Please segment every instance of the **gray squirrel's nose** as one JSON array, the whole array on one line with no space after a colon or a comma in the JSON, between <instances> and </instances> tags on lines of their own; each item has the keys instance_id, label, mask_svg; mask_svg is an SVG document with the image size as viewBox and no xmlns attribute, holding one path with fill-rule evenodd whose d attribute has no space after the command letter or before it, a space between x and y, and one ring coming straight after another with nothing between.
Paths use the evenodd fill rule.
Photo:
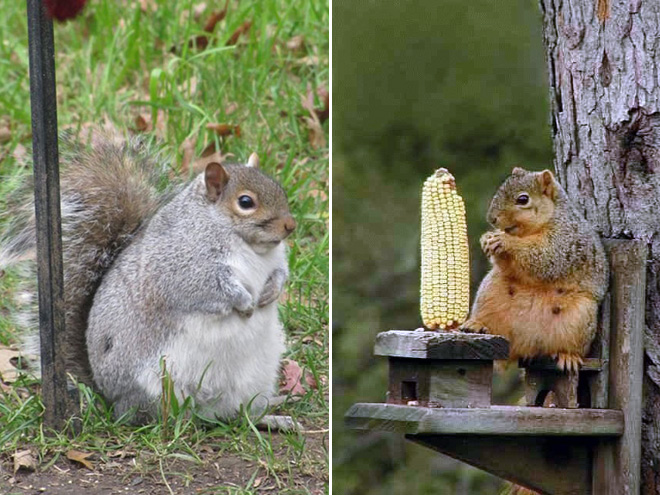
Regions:
<instances>
[{"instance_id":1,"label":"gray squirrel's nose","mask_svg":"<svg viewBox=\"0 0 660 495\"><path fill-rule=\"evenodd\" d=\"M290 234L295 229L296 225L296 223L292 216L288 216L290 217L285 218L283 226L287 233L288 234Z\"/></svg>"}]
</instances>

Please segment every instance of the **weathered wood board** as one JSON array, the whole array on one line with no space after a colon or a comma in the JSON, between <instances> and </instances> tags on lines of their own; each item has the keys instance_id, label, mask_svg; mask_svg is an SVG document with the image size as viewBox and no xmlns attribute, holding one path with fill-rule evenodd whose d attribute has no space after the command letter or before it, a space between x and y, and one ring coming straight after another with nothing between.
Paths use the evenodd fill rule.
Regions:
<instances>
[{"instance_id":1,"label":"weathered wood board","mask_svg":"<svg viewBox=\"0 0 660 495\"><path fill-rule=\"evenodd\" d=\"M534 490L542 494L563 495L591 495L590 470L583 467L590 464L590 453L597 439L593 438L552 436L548 437L498 437L474 435L467 436L411 435L407 439L487 471L498 476Z\"/></svg>"},{"instance_id":2,"label":"weathered wood board","mask_svg":"<svg viewBox=\"0 0 660 495\"><path fill-rule=\"evenodd\" d=\"M466 435L553 436L575 436L594 437L621 436L624 431L623 414L618 410L584 409L537 408L511 406L492 406L488 408L426 408L390 404L358 403L353 405L345 415L345 421L348 427L356 429L379 430L410 434Z\"/></svg>"},{"instance_id":3,"label":"weathered wood board","mask_svg":"<svg viewBox=\"0 0 660 495\"><path fill-rule=\"evenodd\" d=\"M625 427L623 435L618 441L605 444L596 453L594 464L594 493L600 495L636 495L640 493L642 410L642 392L644 349L645 302L647 245L641 241L610 240L605 242L611 265L611 318L609 382L608 407L623 411L625 418Z\"/></svg>"},{"instance_id":4,"label":"weathered wood board","mask_svg":"<svg viewBox=\"0 0 660 495\"><path fill-rule=\"evenodd\" d=\"M390 330L391 331L379 333L376 339L374 354L384 356L430 359L496 360L508 359L509 351L509 345L507 340L501 336L493 335L446 332Z\"/></svg>"},{"instance_id":5,"label":"weathered wood board","mask_svg":"<svg viewBox=\"0 0 660 495\"><path fill-rule=\"evenodd\" d=\"M388 403L406 405L414 401L418 405L425 407L490 407L491 401L493 370L492 362L479 360L438 360L434 359L421 361L418 359L389 357L389 376Z\"/></svg>"}]
</instances>

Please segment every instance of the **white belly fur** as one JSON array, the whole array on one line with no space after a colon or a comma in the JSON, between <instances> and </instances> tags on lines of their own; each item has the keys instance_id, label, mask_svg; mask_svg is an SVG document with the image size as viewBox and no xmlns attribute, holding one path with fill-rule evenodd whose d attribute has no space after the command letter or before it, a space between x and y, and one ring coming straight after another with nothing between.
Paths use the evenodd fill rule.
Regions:
<instances>
[{"instance_id":1,"label":"white belly fur","mask_svg":"<svg viewBox=\"0 0 660 495\"><path fill-rule=\"evenodd\" d=\"M226 418L234 416L242 404L246 405L251 401L251 410L258 413L263 410L274 393L278 374L280 358L285 349L283 330L278 318L277 303L273 302L264 308L256 308L251 318L245 318L234 312L226 316L191 314L183 318L180 331L174 339L164 345L161 356L165 358L166 366L173 383L175 392L179 400L192 395L199 411L203 416ZM266 280L275 268L286 266L285 247L281 245L265 255L258 255L251 251L239 250L242 254L229 259L228 263L240 281L257 301ZM139 380L149 395L160 396L159 363L152 363L142 374Z\"/></svg>"}]
</instances>

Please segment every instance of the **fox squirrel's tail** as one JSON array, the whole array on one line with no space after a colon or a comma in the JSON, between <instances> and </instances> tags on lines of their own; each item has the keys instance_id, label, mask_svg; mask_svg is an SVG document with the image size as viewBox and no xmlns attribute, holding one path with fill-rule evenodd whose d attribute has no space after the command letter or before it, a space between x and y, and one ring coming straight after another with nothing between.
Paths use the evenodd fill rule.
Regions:
<instances>
[{"instance_id":1,"label":"fox squirrel's tail","mask_svg":"<svg viewBox=\"0 0 660 495\"><path fill-rule=\"evenodd\" d=\"M92 136L93 147L89 148L65 136L60 141L61 174L60 178L65 310L65 357L67 368L80 382L91 383L91 377L85 339L88 314L96 291L104 275L118 255L140 228L169 196L166 191L165 168L158 161L158 155L143 139L122 139L118 135L103 133ZM34 205L30 190L24 188L20 193L22 197L10 211L11 220L7 229L0 239L0 268L35 259L36 245ZM30 326L25 347L26 353L39 354L38 335L36 328L36 301L33 281L29 290L22 291L20 299L31 306L17 323ZM31 273L34 276L34 263L30 263Z\"/></svg>"},{"instance_id":2,"label":"fox squirrel's tail","mask_svg":"<svg viewBox=\"0 0 660 495\"><path fill-rule=\"evenodd\" d=\"M539 495L539 493L533 490L517 485L510 483L506 483L504 487L500 493L500 495Z\"/></svg>"}]
</instances>

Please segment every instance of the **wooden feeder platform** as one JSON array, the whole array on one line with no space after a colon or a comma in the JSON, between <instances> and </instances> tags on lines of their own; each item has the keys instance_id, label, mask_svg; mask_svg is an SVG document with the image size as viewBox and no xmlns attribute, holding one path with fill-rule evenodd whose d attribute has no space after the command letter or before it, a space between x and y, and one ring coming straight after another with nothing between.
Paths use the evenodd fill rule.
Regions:
<instances>
[{"instance_id":1,"label":"wooden feeder platform","mask_svg":"<svg viewBox=\"0 0 660 495\"><path fill-rule=\"evenodd\" d=\"M605 240L611 266L610 290L600 309L598 333L589 356L578 373L561 373L552 359L542 359L520 364L525 370L525 406L492 405L493 360L508 359L508 341L500 336L471 334L392 330L378 334L374 354L387 357L389 362L389 384L385 403L357 403L345 415L346 426L359 430L379 430L402 434L409 440L473 465L505 479L548 495L635 495L639 494L643 360L643 336L647 245L639 241ZM558 407L541 407L551 391Z\"/></svg>"}]
</instances>

